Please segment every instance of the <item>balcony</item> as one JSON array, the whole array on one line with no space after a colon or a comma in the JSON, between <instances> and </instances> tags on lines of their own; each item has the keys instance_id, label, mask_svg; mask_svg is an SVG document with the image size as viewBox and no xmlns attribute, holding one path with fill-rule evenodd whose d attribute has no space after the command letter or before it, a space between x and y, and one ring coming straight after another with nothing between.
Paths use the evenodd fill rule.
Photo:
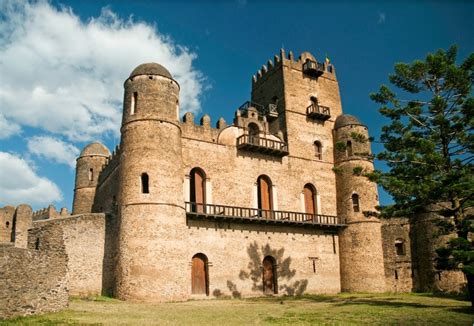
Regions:
<instances>
[{"instance_id":1,"label":"balcony","mask_svg":"<svg viewBox=\"0 0 474 326\"><path fill-rule=\"evenodd\" d=\"M307 75L312 77L316 77L316 78L320 76L324 73L324 64L309 60L307 60L303 65L302 70L303 68L303 73Z\"/></svg>"},{"instance_id":2,"label":"balcony","mask_svg":"<svg viewBox=\"0 0 474 326\"><path fill-rule=\"evenodd\" d=\"M262 113L264 110L264 106L261 105L257 103L250 101L245 101L239 108L239 110L246 114L249 108L253 107L254 108L260 113Z\"/></svg>"},{"instance_id":3,"label":"balcony","mask_svg":"<svg viewBox=\"0 0 474 326\"><path fill-rule=\"evenodd\" d=\"M246 134L245 134L237 138L237 148L240 149L245 150L267 154L281 157L285 156L289 154L287 143L283 142Z\"/></svg>"},{"instance_id":4,"label":"balcony","mask_svg":"<svg viewBox=\"0 0 474 326\"><path fill-rule=\"evenodd\" d=\"M194 219L211 220L247 223L268 224L294 226L309 226L327 228L338 228L346 226L345 219L339 216L324 215L310 214L298 212L284 211L266 210L233 206L205 204L201 204L190 202L185 202L185 208L187 217Z\"/></svg>"},{"instance_id":5,"label":"balcony","mask_svg":"<svg viewBox=\"0 0 474 326\"><path fill-rule=\"evenodd\" d=\"M325 121L329 119L330 117L330 108L325 106L323 106L316 104L311 104L311 105L307 107L306 112L308 117L312 119L317 120Z\"/></svg>"}]
</instances>

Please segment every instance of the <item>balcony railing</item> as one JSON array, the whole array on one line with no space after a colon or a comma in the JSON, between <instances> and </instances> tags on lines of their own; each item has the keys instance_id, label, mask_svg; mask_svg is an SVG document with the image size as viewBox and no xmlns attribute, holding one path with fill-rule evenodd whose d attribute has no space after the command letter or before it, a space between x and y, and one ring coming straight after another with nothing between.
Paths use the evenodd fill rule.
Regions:
<instances>
[{"instance_id":1,"label":"balcony railing","mask_svg":"<svg viewBox=\"0 0 474 326\"><path fill-rule=\"evenodd\" d=\"M324 64L309 60L307 60L303 65L303 73L313 77L317 77L321 76L324 72Z\"/></svg>"},{"instance_id":2,"label":"balcony railing","mask_svg":"<svg viewBox=\"0 0 474 326\"><path fill-rule=\"evenodd\" d=\"M260 104L251 101L247 101L243 103L239 108L242 112L246 112L250 107L254 107L256 109L260 112L263 112L264 110L264 106Z\"/></svg>"},{"instance_id":3,"label":"balcony railing","mask_svg":"<svg viewBox=\"0 0 474 326\"><path fill-rule=\"evenodd\" d=\"M345 227L345 219L339 216L325 215L286 211L266 210L261 209L232 206L207 204L202 204L191 202L185 202L185 208L187 217L217 220L232 220L241 222L254 223L297 225L306 226L308 225L324 227Z\"/></svg>"},{"instance_id":4,"label":"balcony railing","mask_svg":"<svg viewBox=\"0 0 474 326\"><path fill-rule=\"evenodd\" d=\"M278 156L280 157L288 155L288 145L284 142L269 139L251 135L245 134L237 138L237 148L246 150L268 154Z\"/></svg>"},{"instance_id":5,"label":"balcony railing","mask_svg":"<svg viewBox=\"0 0 474 326\"><path fill-rule=\"evenodd\" d=\"M315 104L311 104L311 105L307 107L306 112L308 117L312 119L325 121L329 119L330 117L330 108L328 107Z\"/></svg>"}]
</instances>

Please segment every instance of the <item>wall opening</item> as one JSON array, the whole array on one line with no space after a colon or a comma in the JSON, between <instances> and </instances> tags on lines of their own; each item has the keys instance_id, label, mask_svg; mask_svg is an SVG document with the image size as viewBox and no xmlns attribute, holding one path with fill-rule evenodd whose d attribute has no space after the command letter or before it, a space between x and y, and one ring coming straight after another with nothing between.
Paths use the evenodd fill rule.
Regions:
<instances>
[{"instance_id":1,"label":"wall opening","mask_svg":"<svg viewBox=\"0 0 474 326\"><path fill-rule=\"evenodd\" d=\"M305 208L305 213L310 214L315 214L317 213L316 200L316 190L314 186L309 183L304 186L304 191L303 189L304 194Z\"/></svg>"},{"instance_id":2,"label":"wall opening","mask_svg":"<svg viewBox=\"0 0 474 326\"><path fill-rule=\"evenodd\" d=\"M396 253L398 256L402 256L405 255L405 244L403 239L397 239L395 242Z\"/></svg>"},{"instance_id":3,"label":"wall opening","mask_svg":"<svg viewBox=\"0 0 474 326\"><path fill-rule=\"evenodd\" d=\"M201 253L197 253L199 254L194 255L192 259L191 284L192 286L192 294L199 294L209 296L209 282L208 261L207 256Z\"/></svg>"},{"instance_id":4,"label":"wall opening","mask_svg":"<svg viewBox=\"0 0 474 326\"><path fill-rule=\"evenodd\" d=\"M260 175L257 180L258 202L258 208L260 211L260 216L267 217L271 217L271 210L273 210L272 193L272 183L269 177L265 175Z\"/></svg>"},{"instance_id":5,"label":"wall opening","mask_svg":"<svg viewBox=\"0 0 474 326\"><path fill-rule=\"evenodd\" d=\"M93 181L94 177L94 175L93 168L90 168L89 170L88 177L89 181Z\"/></svg>"},{"instance_id":6,"label":"wall opening","mask_svg":"<svg viewBox=\"0 0 474 326\"><path fill-rule=\"evenodd\" d=\"M349 139L349 141L347 141L346 146L346 155L347 157L351 157L353 154L352 147L352 143Z\"/></svg>"},{"instance_id":7,"label":"wall opening","mask_svg":"<svg viewBox=\"0 0 474 326\"><path fill-rule=\"evenodd\" d=\"M201 213L205 211L206 198L205 197L206 192L205 185L205 181L206 177L205 173L202 169L198 168L193 168L190 173L190 201L192 204L192 210L195 212L199 212Z\"/></svg>"},{"instance_id":8,"label":"wall opening","mask_svg":"<svg viewBox=\"0 0 474 326\"><path fill-rule=\"evenodd\" d=\"M35 250L39 250L40 246L40 239L38 238L36 238L35 243Z\"/></svg>"},{"instance_id":9,"label":"wall opening","mask_svg":"<svg viewBox=\"0 0 474 326\"><path fill-rule=\"evenodd\" d=\"M141 176L141 192L144 194L148 194L149 192L149 177L147 173L142 173Z\"/></svg>"},{"instance_id":10,"label":"wall opening","mask_svg":"<svg viewBox=\"0 0 474 326\"><path fill-rule=\"evenodd\" d=\"M6 228L9 228L10 224L10 223L8 220L6 223Z\"/></svg>"},{"instance_id":11,"label":"wall opening","mask_svg":"<svg viewBox=\"0 0 474 326\"><path fill-rule=\"evenodd\" d=\"M314 144L315 151L315 155L318 160L322 160L322 145L320 141L315 141Z\"/></svg>"},{"instance_id":12,"label":"wall opening","mask_svg":"<svg viewBox=\"0 0 474 326\"><path fill-rule=\"evenodd\" d=\"M131 100L130 114L133 115L135 114L136 110L137 102L138 98L138 94L137 92L133 92Z\"/></svg>"},{"instance_id":13,"label":"wall opening","mask_svg":"<svg viewBox=\"0 0 474 326\"><path fill-rule=\"evenodd\" d=\"M263 290L264 294L278 294L277 279L276 267L276 263L275 259L271 256L266 256L263 261L263 276L262 274L263 282Z\"/></svg>"},{"instance_id":14,"label":"wall opening","mask_svg":"<svg viewBox=\"0 0 474 326\"><path fill-rule=\"evenodd\" d=\"M333 253L336 254L336 243L335 236L336 235L332 234L332 239L333 249Z\"/></svg>"},{"instance_id":15,"label":"wall opening","mask_svg":"<svg viewBox=\"0 0 474 326\"><path fill-rule=\"evenodd\" d=\"M353 211L356 212L360 212L360 210L359 195L357 194L353 194L352 197L352 201Z\"/></svg>"},{"instance_id":16,"label":"wall opening","mask_svg":"<svg viewBox=\"0 0 474 326\"><path fill-rule=\"evenodd\" d=\"M395 270L395 279L398 280L398 272L399 271Z\"/></svg>"}]
</instances>

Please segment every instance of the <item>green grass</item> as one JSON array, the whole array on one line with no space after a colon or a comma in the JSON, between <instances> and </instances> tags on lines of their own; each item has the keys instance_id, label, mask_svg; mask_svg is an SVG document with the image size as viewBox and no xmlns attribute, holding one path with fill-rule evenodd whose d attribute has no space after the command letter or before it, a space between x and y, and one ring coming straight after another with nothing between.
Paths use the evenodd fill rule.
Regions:
<instances>
[{"instance_id":1,"label":"green grass","mask_svg":"<svg viewBox=\"0 0 474 326\"><path fill-rule=\"evenodd\" d=\"M442 297L430 294L340 294L338 295L307 295L300 297L268 297L238 300L209 300L151 304L126 302L104 297L83 299L73 298L68 309L62 312L31 317L24 317L0 322L0 325L152 325L287 325L307 325L314 324L337 325L371 324L376 325L411 325L415 324L444 325L473 325L474 315L469 302L453 297Z\"/></svg>"}]
</instances>

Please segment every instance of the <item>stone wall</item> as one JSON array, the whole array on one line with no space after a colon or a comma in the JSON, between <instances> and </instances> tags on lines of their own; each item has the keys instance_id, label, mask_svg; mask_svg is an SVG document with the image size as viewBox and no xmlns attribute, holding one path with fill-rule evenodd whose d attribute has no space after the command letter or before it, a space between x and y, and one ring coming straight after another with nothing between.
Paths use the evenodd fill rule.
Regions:
<instances>
[{"instance_id":1,"label":"stone wall","mask_svg":"<svg viewBox=\"0 0 474 326\"><path fill-rule=\"evenodd\" d=\"M394 292L411 292L413 287L412 276L412 262L410 234L410 227L409 220L405 218L394 218L390 219L382 220L382 234L385 272L387 291Z\"/></svg>"},{"instance_id":2,"label":"stone wall","mask_svg":"<svg viewBox=\"0 0 474 326\"><path fill-rule=\"evenodd\" d=\"M49 225L42 229L43 241L39 243L34 239L30 239L28 249L12 247L12 244L0 245L0 318L5 318L58 311L67 307L68 303L67 255L61 229L55 225Z\"/></svg>"},{"instance_id":3,"label":"stone wall","mask_svg":"<svg viewBox=\"0 0 474 326\"><path fill-rule=\"evenodd\" d=\"M0 243L8 243L12 242L12 230L14 230L14 223L13 225L15 211L15 207L13 206L7 206L0 208Z\"/></svg>"},{"instance_id":4,"label":"stone wall","mask_svg":"<svg viewBox=\"0 0 474 326\"><path fill-rule=\"evenodd\" d=\"M58 218L51 220L42 220L34 222L32 231L30 229L30 247L34 248L37 243L41 249L48 242L51 235L50 228L54 228L63 237L65 252L68 258L67 267L69 282L69 291L71 295L87 296L88 295L97 295L102 293L103 269L105 239L106 221L105 214L83 214L62 218Z\"/></svg>"}]
</instances>

